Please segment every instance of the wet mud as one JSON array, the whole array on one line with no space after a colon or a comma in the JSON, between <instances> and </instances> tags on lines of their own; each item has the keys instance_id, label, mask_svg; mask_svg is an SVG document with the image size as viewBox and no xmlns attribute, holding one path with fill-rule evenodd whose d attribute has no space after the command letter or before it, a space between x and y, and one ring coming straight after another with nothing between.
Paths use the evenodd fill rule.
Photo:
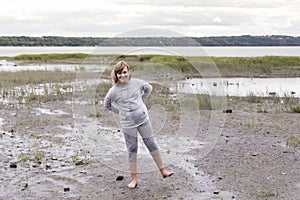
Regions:
<instances>
[{"instance_id":1,"label":"wet mud","mask_svg":"<svg viewBox=\"0 0 300 200\"><path fill-rule=\"evenodd\" d=\"M290 135L299 135L300 126L299 121L300 115L295 113L280 112L256 113L255 106L234 98L228 107L233 110L230 114L220 111L217 115L223 115L225 119L218 128L217 138L210 139L206 134L208 130L213 128L210 123L213 111L203 110L195 117L191 111L189 127L184 125L184 130L187 135L172 135L178 128L177 115L168 111L162 118L153 118L153 125L157 133L156 137L165 159L167 168L175 171L174 176L167 178L162 177L141 141L140 143L138 185L136 189L130 190L125 186L130 182L130 175L127 169L127 155L122 133L114 117L99 104L96 108L102 114L96 118L92 115L78 116L74 115L74 108L71 102L72 98L42 103L33 103L29 106L7 103L1 104L0 121L0 199L198 199L288 199L297 200L300 195L300 164L299 147L292 147L286 144ZM195 128L192 123L198 124L196 134L189 135ZM163 120L165 129L159 129ZM172 116L172 120L168 122L168 116ZM123 176L121 180L116 179ZM195 122L196 117L200 118Z\"/></svg>"}]
</instances>

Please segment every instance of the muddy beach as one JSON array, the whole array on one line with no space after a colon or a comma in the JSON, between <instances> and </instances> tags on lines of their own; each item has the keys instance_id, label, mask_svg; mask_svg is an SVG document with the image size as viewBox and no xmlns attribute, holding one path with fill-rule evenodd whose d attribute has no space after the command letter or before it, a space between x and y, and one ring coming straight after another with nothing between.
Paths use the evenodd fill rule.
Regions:
<instances>
[{"instance_id":1,"label":"muddy beach","mask_svg":"<svg viewBox=\"0 0 300 200\"><path fill-rule=\"evenodd\" d=\"M210 102L212 97L198 97L204 104L196 108L190 105L196 99L187 99L188 105L185 110L178 106L178 96L160 95L169 92L163 87L159 87L157 80L153 83L154 89L147 105L157 140L167 168L174 171L175 175L169 178L162 177L141 141L139 141L138 166L138 187L132 191L127 188L130 178L127 165L127 154L122 132L116 116L104 109L102 102L107 89L107 84L96 86L100 74L85 72L83 67L81 75L74 83L74 74L57 70L45 72L30 72L32 71L2 73L2 83L13 81L15 85L1 86L0 105L0 199L6 200L15 199L144 199L202 199L247 200L257 199L266 200L285 199L298 200L300 196L300 131L299 98L271 96L267 97L248 96L244 97L224 97L220 99L224 106L219 109L211 109ZM84 82L92 87L83 88ZM54 83L47 84L55 79Z\"/></svg>"},{"instance_id":2,"label":"muddy beach","mask_svg":"<svg viewBox=\"0 0 300 200\"><path fill-rule=\"evenodd\" d=\"M114 117L104 109L100 102L95 108L100 113L96 116L87 113L85 117L77 117L72 102L72 95L66 95L64 99L37 103L33 101L29 106L25 104L2 103L0 115L1 166L0 170L0 199L227 199L299 199L300 193L300 186L299 121L300 117L298 113L287 112L282 104L276 104L270 100L264 100L264 112L260 112L261 103L250 103L242 98L227 98L227 108L232 111L227 113L219 111L202 110L198 113L190 112L189 126L183 126L186 133L194 131L193 123L198 119L200 125L195 124L197 131L190 140L178 139L178 146L172 146L169 142L174 143L172 134L178 129L179 119L177 111L167 111L163 130L156 129L162 126L158 115L151 116L157 132L157 138L168 167L176 172L175 176L163 179L149 157L142 158L145 153L144 147L140 145L140 170L138 186L135 190L129 190L126 186L130 179L129 173L126 169L127 159L122 133ZM225 120L219 124L217 136L211 143L209 151L205 152L205 139L208 129L214 128L209 125L212 117L211 112L215 112ZM160 107L154 107L158 112ZM92 142L89 147L86 142ZM90 133L91 138L85 136Z\"/></svg>"}]
</instances>

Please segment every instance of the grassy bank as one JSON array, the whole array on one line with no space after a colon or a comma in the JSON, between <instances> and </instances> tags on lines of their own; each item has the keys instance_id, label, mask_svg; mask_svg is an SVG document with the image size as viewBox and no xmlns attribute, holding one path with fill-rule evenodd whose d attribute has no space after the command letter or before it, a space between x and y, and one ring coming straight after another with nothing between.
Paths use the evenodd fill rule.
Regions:
<instances>
[{"instance_id":1,"label":"grassy bank","mask_svg":"<svg viewBox=\"0 0 300 200\"><path fill-rule=\"evenodd\" d=\"M76 73L57 71L22 71L20 72L1 72L0 75L0 88L7 87L22 85L27 84L32 84L51 83L60 83L68 81L74 81L76 77Z\"/></svg>"},{"instance_id":2,"label":"grassy bank","mask_svg":"<svg viewBox=\"0 0 300 200\"><path fill-rule=\"evenodd\" d=\"M217 67L222 77L300 77L300 57L282 56L247 57L187 57L177 56L155 55L91 55L79 53L75 54L35 54L21 55L14 57L2 57L1 59L6 59L15 62L19 65L29 64L41 64L45 63L50 64L104 64L111 64L111 62L115 63L116 60L126 60L131 65L133 70L137 70L140 66L167 66L187 76L196 77L200 77L207 73L215 66Z\"/></svg>"}]
</instances>

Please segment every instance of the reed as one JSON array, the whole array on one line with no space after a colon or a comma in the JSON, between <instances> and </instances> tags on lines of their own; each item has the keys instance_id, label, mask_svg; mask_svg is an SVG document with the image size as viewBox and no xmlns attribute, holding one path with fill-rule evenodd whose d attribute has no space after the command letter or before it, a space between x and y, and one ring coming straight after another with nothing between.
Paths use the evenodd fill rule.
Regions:
<instances>
[{"instance_id":1,"label":"reed","mask_svg":"<svg viewBox=\"0 0 300 200\"><path fill-rule=\"evenodd\" d=\"M110 65L120 60L126 60L131 65L133 70L146 63L158 64L162 66L167 66L187 76L192 76L201 77L204 72L211 69L217 67L222 77L258 77L262 76L271 77L291 77L300 76L300 57L286 56L274 56L252 57L202 57L190 56L186 57L182 56L164 55L92 55L80 53L76 53L74 54L25 54L10 58L8 60L17 61L22 64L22 62L45 63L70 63L87 64L91 63L96 64L105 64Z\"/></svg>"},{"instance_id":2,"label":"reed","mask_svg":"<svg viewBox=\"0 0 300 200\"><path fill-rule=\"evenodd\" d=\"M76 72L63 72L58 70L52 71L44 71L40 70L42 71L29 71L9 72L1 72L0 75L0 88L14 86L18 85L31 84L41 84L47 82L49 83L54 82L64 82L68 81L75 80L76 76Z\"/></svg>"}]
</instances>

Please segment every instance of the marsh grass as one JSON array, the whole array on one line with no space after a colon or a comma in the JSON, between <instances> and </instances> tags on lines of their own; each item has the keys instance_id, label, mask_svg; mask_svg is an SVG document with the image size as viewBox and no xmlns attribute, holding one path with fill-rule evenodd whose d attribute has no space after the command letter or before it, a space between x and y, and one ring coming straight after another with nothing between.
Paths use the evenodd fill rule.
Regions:
<instances>
[{"instance_id":1,"label":"marsh grass","mask_svg":"<svg viewBox=\"0 0 300 200\"><path fill-rule=\"evenodd\" d=\"M272 94L267 97L263 97L257 96L252 93L249 93L245 98L246 102L255 104L259 104L257 105L258 107L257 112L262 113L266 113L270 111L267 111L273 109L271 108L267 108L267 105L272 104L275 106L279 107L281 110L276 110L278 111L276 112L282 112L280 111L283 110L286 112L296 113L300 113L300 109L299 98L293 97L295 96L291 94L291 95L286 93L281 97L276 94Z\"/></svg>"},{"instance_id":2,"label":"marsh grass","mask_svg":"<svg viewBox=\"0 0 300 200\"><path fill-rule=\"evenodd\" d=\"M289 136L287 139L287 145L291 147L300 147L300 137L298 136Z\"/></svg>"},{"instance_id":3,"label":"marsh grass","mask_svg":"<svg viewBox=\"0 0 300 200\"><path fill-rule=\"evenodd\" d=\"M75 54L25 54L10 58L10 60L19 62L54 63L76 63L80 64L85 63L103 64L104 63L108 64L115 63L120 60L126 60L132 68L134 70L145 63L154 64L154 63L167 66L172 68L178 72L182 73L186 76L196 77L200 77L215 67L219 70L220 74L224 77L281 77L296 77L300 75L300 57L286 56L274 56L252 57L219 57L191 56L185 57L181 56L161 55L93 55L79 53ZM109 75L111 70L109 69L105 75Z\"/></svg>"},{"instance_id":4,"label":"marsh grass","mask_svg":"<svg viewBox=\"0 0 300 200\"><path fill-rule=\"evenodd\" d=\"M20 85L29 84L39 84L47 82L48 83L64 82L68 81L75 80L76 76L76 73L70 72L64 72L57 70L53 71L30 71L10 72L1 72L0 75L0 88L2 88Z\"/></svg>"},{"instance_id":5,"label":"marsh grass","mask_svg":"<svg viewBox=\"0 0 300 200\"><path fill-rule=\"evenodd\" d=\"M105 82L99 83L96 87L96 96L105 97L105 96L109 90L112 86L112 83L108 81L103 81Z\"/></svg>"},{"instance_id":6,"label":"marsh grass","mask_svg":"<svg viewBox=\"0 0 300 200\"><path fill-rule=\"evenodd\" d=\"M59 54L55 53L53 54L24 54L13 57L12 61L23 61L39 63L54 63L59 61L60 62L74 62L74 60L81 61L81 62L85 59L87 58L88 54L81 53L63 54Z\"/></svg>"},{"instance_id":7,"label":"marsh grass","mask_svg":"<svg viewBox=\"0 0 300 200\"><path fill-rule=\"evenodd\" d=\"M36 150L34 152L34 158L36 162L41 162L44 157L45 157L46 153L42 151Z\"/></svg>"},{"instance_id":8,"label":"marsh grass","mask_svg":"<svg viewBox=\"0 0 300 200\"><path fill-rule=\"evenodd\" d=\"M20 104L25 104L29 107L32 102L37 102L39 103L48 101L61 100L65 99L66 94L72 92L72 86L67 82L75 80L76 73L68 73L58 70L53 71L33 71L11 72L4 72L0 73L0 95L1 99L16 100Z\"/></svg>"}]
</instances>

